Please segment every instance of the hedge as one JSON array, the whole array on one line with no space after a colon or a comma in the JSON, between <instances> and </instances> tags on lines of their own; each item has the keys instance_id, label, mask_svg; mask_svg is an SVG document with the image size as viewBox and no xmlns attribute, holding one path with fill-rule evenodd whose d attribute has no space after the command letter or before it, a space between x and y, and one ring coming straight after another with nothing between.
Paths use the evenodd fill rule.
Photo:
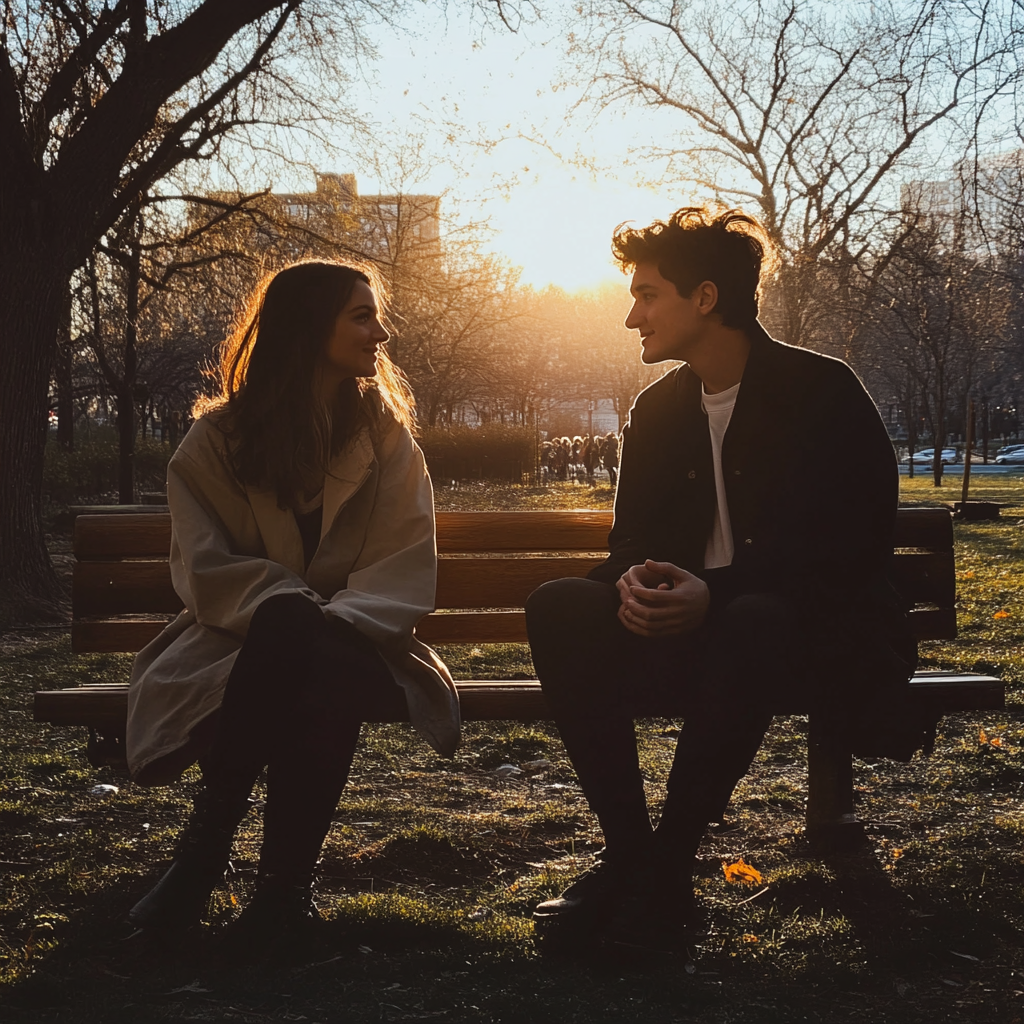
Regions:
<instances>
[{"instance_id":1,"label":"hedge","mask_svg":"<svg viewBox=\"0 0 1024 1024\"><path fill-rule=\"evenodd\" d=\"M536 463L537 437L533 428L498 424L488 424L475 428L459 426L448 429L425 428L420 439L434 483L440 484L454 480L487 479L508 481L519 483L534 472Z\"/></svg>"},{"instance_id":2,"label":"hedge","mask_svg":"<svg viewBox=\"0 0 1024 1024\"><path fill-rule=\"evenodd\" d=\"M43 490L44 504L53 508L79 504L117 503L118 486L118 444L115 432L110 428L95 429L87 438L76 437L74 449L68 453L52 438L47 441L45 452ZM164 491L166 483L166 467L173 450L170 444L148 438L135 440L135 492Z\"/></svg>"}]
</instances>

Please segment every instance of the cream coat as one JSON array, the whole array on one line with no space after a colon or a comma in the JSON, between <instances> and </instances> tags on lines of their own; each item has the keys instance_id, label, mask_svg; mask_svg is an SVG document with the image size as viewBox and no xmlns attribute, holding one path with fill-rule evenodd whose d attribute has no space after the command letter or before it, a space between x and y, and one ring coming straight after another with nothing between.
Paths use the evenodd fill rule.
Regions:
<instances>
[{"instance_id":1,"label":"cream coat","mask_svg":"<svg viewBox=\"0 0 1024 1024\"><path fill-rule=\"evenodd\" d=\"M306 571L300 534L292 511L279 508L275 493L242 486L228 466L225 438L216 426L216 411L196 421L169 463L167 488L172 521L170 564L173 586L186 608L135 659L129 691L127 754L133 780L148 785L170 783L195 759L201 744L201 725L221 704L224 687L256 606L273 594L299 591L318 603L326 615L347 619L374 642L405 692L413 725L440 754L450 756L458 745L460 720L456 691L449 672L433 651L412 636L417 619L433 609L436 579L436 551L431 487L421 451L406 428L395 425L375 448L366 429L356 436L334 462L325 480L321 543Z\"/></svg>"}]
</instances>

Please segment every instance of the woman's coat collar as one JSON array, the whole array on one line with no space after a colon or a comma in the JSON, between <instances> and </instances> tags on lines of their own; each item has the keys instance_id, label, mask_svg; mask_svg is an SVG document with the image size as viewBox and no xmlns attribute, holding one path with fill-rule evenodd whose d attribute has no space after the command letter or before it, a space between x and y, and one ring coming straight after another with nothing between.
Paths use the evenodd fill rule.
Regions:
<instances>
[{"instance_id":1,"label":"woman's coat collar","mask_svg":"<svg viewBox=\"0 0 1024 1024\"><path fill-rule=\"evenodd\" d=\"M266 550L266 557L285 566L300 577L305 578L306 570L302 539L292 510L279 508L276 491L246 485L245 490ZM338 514L368 477L376 457L368 428L363 427L334 459L325 478L324 486L321 540L328 532Z\"/></svg>"}]
</instances>

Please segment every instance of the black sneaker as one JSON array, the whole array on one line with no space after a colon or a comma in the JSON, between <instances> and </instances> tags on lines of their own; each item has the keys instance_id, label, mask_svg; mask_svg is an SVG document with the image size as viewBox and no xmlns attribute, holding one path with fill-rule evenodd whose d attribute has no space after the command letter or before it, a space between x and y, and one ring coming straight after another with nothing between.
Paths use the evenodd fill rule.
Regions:
<instances>
[{"instance_id":1,"label":"black sneaker","mask_svg":"<svg viewBox=\"0 0 1024 1024\"><path fill-rule=\"evenodd\" d=\"M602 923L607 920L613 910L629 889L635 862L609 861L599 853L594 865L577 879L558 897L541 903L534 909L533 920L536 926L544 928L555 926L582 930Z\"/></svg>"}]
</instances>

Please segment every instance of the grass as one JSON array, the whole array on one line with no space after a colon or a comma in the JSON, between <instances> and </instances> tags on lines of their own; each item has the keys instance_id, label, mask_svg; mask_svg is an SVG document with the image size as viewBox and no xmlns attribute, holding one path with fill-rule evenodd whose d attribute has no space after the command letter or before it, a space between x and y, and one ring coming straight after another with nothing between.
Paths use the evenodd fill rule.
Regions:
<instances>
[{"instance_id":1,"label":"grass","mask_svg":"<svg viewBox=\"0 0 1024 1024\"><path fill-rule=\"evenodd\" d=\"M0 698L4 727L0 761L0 1020L13 1022L318 1021L587 1022L963 1021L1024 1019L1024 700L1024 652L1021 640L1024 498L1019 478L980 478L971 493L1005 505L994 523L956 523L961 637L922 648L925 663L999 671L1010 685L1006 711L946 718L933 757L905 764L859 763L856 793L870 842L858 851L826 855L809 847L803 835L805 720L777 719L752 771L736 792L726 828L713 831L702 848L697 886L714 928L692 957L648 958L601 952L568 960L545 955L534 943L529 911L588 864L601 839L556 734L545 724L471 723L454 761L439 760L404 726L367 727L324 854L320 901L330 926L322 950L294 962L240 967L223 958L220 931L246 901L258 856L261 816L253 811L240 832L232 881L211 900L210 922L178 949L153 948L132 937L123 915L166 864L196 775L174 787L146 790L84 760L85 733L37 724L29 719L32 689L127 676L129 657L71 655L65 630L27 631L0 636ZM564 485L545 488L471 487L438 492L439 508L610 507L610 488ZM458 676L506 678L533 673L526 647L507 645L443 651ZM641 724L641 759L653 807L658 807L674 748L676 723L658 720ZM904 500L921 504L959 500L959 481L938 490L921 478L904 482ZM741 857L764 875L758 886L728 885L720 865ZM502 780L494 770L506 762L524 767L522 776ZM97 784L117 785L117 793L94 793Z\"/></svg>"}]
</instances>

